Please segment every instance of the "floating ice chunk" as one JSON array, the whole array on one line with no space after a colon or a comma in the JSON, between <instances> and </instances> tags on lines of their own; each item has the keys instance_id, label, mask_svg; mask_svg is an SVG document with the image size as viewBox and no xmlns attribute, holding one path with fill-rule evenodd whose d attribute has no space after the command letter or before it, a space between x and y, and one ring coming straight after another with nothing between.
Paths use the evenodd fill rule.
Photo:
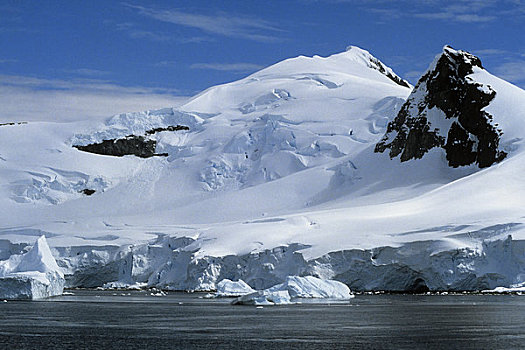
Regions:
<instances>
[{"instance_id":1,"label":"floating ice chunk","mask_svg":"<svg viewBox=\"0 0 525 350\"><path fill-rule=\"evenodd\" d=\"M27 253L20 255L13 255L7 260L0 262L0 298L5 299L37 299L60 295L62 294L65 281L63 274L52 255L46 240L45 236L41 236Z\"/></svg>"},{"instance_id":2,"label":"floating ice chunk","mask_svg":"<svg viewBox=\"0 0 525 350\"><path fill-rule=\"evenodd\" d=\"M353 297L347 285L338 281L330 280L324 280L311 276L302 277L296 276L288 276L285 282L281 284L272 287L266 290L271 292L276 291L287 291L291 298L316 298L339 299L349 299Z\"/></svg>"},{"instance_id":3,"label":"floating ice chunk","mask_svg":"<svg viewBox=\"0 0 525 350\"><path fill-rule=\"evenodd\" d=\"M289 294L288 291L284 290L271 291L267 289L268 290L258 291L242 296L234 300L231 304L238 305L278 305L289 304L293 303Z\"/></svg>"},{"instance_id":4,"label":"floating ice chunk","mask_svg":"<svg viewBox=\"0 0 525 350\"><path fill-rule=\"evenodd\" d=\"M139 290L143 289L147 287L147 283L141 282L128 283L121 281L112 281L114 282L109 282L104 284L102 287L104 289L118 289L135 290Z\"/></svg>"},{"instance_id":5,"label":"floating ice chunk","mask_svg":"<svg viewBox=\"0 0 525 350\"><path fill-rule=\"evenodd\" d=\"M523 282L523 283L511 285L510 287L504 287L500 286L493 289L487 290L483 290L482 293L521 293L525 292L525 282Z\"/></svg>"},{"instance_id":6,"label":"floating ice chunk","mask_svg":"<svg viewBox=\"0 0 525 350\"><path fill-rule=\"evenodd\" d=\"M288 276L285 282L274 286L264 290L241 296L232 302L232 304L251 305L270 305L289 304L296 303L298 298L312 298L346 300L353 298L354 296L346 285L338 281L330 280L322 280L318 278L310 276L303 277L295 276Z\"/></svg>"},{"instance_id":7,"label":"floating ice chunk","mask_svg":"<svg viewBox=\"0 0 525 350\"><path fill-rule=\"evenodd\" d=\"M225 279L220 281L217 285L217 289L216 296L219 297L236 297L248 294L255 292L255 290L250 287L247 283L242 280L232 281L228 279Z\"/></svg>"}]
</instances>

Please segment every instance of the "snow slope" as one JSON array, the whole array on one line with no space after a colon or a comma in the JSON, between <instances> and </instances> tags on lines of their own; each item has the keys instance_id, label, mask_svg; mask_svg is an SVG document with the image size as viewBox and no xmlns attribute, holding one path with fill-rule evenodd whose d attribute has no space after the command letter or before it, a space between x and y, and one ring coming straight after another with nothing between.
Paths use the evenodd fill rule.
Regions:
<instances>
[{"instance_id":1,"label":"snow slope","mask_svg":"<svg viewBox=\"0 0 525 350\"><path fill-rule=\"evenodd\" d=\"M352 46L345 52L328 57L294 57L238 81L210 88L178 108L117 115L102 123L80 121L65 124L35 123L0 126L0 238L9 241L1 253L45 233L70 285L97 286L116 281L130 284L142 282L169 289L213 290L221 279L244 280L253 288L262 289L284 282L288 275L311 275L343 281L356 290L484 289L519 283L525 278L523 212L525 193L521 174L525 167L525 160L521 145L525 114L525 92L476 66L468 78L497 92L486 109L504 130L500 144L508 152L504 160L482 170L475 164L451 168L441 147L430 148L422 158L404 161L373 151L411 92L411 87L368 52ZM141 136L156 142L156 156L144 159L133 156L116 157L83 152L71 146L93 144L130 135ZM177 125L187 126L189 130L150 132L152 130ZM416 86L415 94L426 94ZM96 191L87 196L85 190Z\"/></svg>"}]
</instances>

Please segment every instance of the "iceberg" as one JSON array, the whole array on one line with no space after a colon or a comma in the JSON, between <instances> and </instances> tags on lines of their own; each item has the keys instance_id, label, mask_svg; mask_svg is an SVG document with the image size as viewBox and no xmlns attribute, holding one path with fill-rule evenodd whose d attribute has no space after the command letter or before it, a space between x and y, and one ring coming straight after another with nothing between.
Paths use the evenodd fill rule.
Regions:
<instances>
[{"instance_id":1,"label":"iceberg","mask_svg":"<svg viewBox=\"0 0 525 350\"><path fill-rule=\"evenodd\" d=\"M285 282L272 287L267 290L271 292L280 291L287 291L291 298L315 298L338 299L349 299L353 297L348 286L341 282L333 280L324 280L311 276L302 277L296 276L288 276Z\"/></svg>"},{"instance_id":2,"label":"iceberg","mask_svg":"<svg viewBox=\"0 0 525 350\"><path fill-rule=\"evenodd\" d=\"M0 261L0 299L41 299L62 294L65 282L64 275L54 259L46 240L45 236L41 236L27 253L18 255L11 256L8 260Z\"/></svg>"},{"instance_id":3,"label":"iceberg","mask_svg":"<svg viewBox=\"0 0 525 350\"><path fill-rule=\"evenodd\" d=\"M324 280L311 276L302 277L296 276L288 276L284 282L264 290L255 292L241 296L232 302L232 304L249 305L272 305L291 304L297 302L297 299L310 298L333 300L347 300L354 297L347 285L338 281L332 280Z\"/></svg>"},{"instance_id":4,"label":"iceberg","mask_svg":"<svg viewBox=\"0 0 525 350\"><path fill-rule=\"evenodd\" d=\"M291 304L295 302L291 298L287 290L275 291L264 290L262 291L256 291L256 292L244 295L236 299L231 303L234 305L254 305L258 306L267 305L278 305Z\"/></svg>"},{"instance_id":5,"label":"iceberg","mask_svg":"<svg viewBox=\"0 0 525 350\"><path fill-rule=\"evenodd\" d=\"M220 281L217 285L217 291L215 294L216 297L237 297L253 293L256 291L250 287L246 282L241 279L237 281L233 281L228 279L225 279Z\"/></svg>"}]
</instances>

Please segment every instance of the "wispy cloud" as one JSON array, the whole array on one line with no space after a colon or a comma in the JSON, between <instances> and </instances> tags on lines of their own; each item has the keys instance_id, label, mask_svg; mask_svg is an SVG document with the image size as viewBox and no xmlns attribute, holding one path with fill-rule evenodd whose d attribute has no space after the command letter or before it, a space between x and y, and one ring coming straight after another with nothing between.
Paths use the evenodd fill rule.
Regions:
<instances>
[{"instance_id":1,"label":"wispy cloud","mask_svg":"<svg viewBox=\"0 0 525 350\"><path fill-rule=\"evenodd\" d=\"M81 76L94 77L102 77L110 75L111 73L107 71L94 69L86 68L78 68L74 69L64 69L62 70L63 72Z\"/></svg>"},{"instance_id":2,"label":"wispy cloud","mask_svg":"<svg viewBox=\"0 0 525 350\"><path fill-rule=\"evenodd\" d=\"M448 20L460 22L472 23L476 23L489 22L498 18L495 16L484 16L476 14L469 14L465 13L461 14L450 11L442 11L444 12L420 13L415 13L413 17L425 19L444 20Z\"/></svg>"},{"instance_id":3,"label":"wispy cloud","mask_svg":"<svg viewBox=\"0 0 525 350\"><path fill-rule=\"evenodd\" d=\"M250 63L195 63L190 66L191 69L203 69L207 70L226 71L242 72L253 71L258 70L264 68L264 66L256 64Z\"/></svg>"},{"instance_id":4,"label":"wispy cloud","mask_svg":"<svg viewBox=\"0 0 525 350\"><path fill-rule=\"evenodd\" d=\"M200 30L209 34L218 35L234 38L239 38L261 42L272 42L283 41L279 34L284 31L268 21L256 18L226 13L220 13L212 15L208 15L191 13L175 9L163 10L125 3L124 5L135 10L141 15L155 19L164 22L186 27L195 28Z\"/></svg>"},{"instance_id":5,"label":"wispy cloud","mask_svg":"<svg viewBox=\"0 0 525 350\"><path fill-rule=\"evenodd\" d=\"M509 54L510 53L506 50L491 48L487 49L484 49L472 50L472 53L479 56L496 56Z\"/></svg>"},{"instance_id":6,"label":"wispy cloud","mask_svg":"<svg viewBox=\"0 0 525 350\"><path fill-rule=\"evenodd\" d=\"M116 29L123 32L127 33L130 38L137 39L144 39L161 42L166 41L170 41L173 39L169 35L162 33L149 30L145 30L138 28L136 24L128 22L120 23L116 24Z\"/></svg>"},{"instance_id":7,"label":"wispy cloud","mask_svg":"<svg viewBox=\"0 0 525 350\"><path fill-rule=\"evenodd\" d=\"M457 0L453 2L446 0L429 0L421 1L399 0L394 3L392 1L376 0L350 0L346 1L342 0L337 1L331 0L319 0L319 1L342 2L349 2L358 5L364 10L378 14L378 21L384 22L401 18L411 18L450 22L481 24L494 21L501 19L506 19L525 15L525 3L520 0Z\"/></svg>"},{"instance_id":8,"label":"wispy cloud","mask_svg":"<svg viewBox=\"0 0 525 350\"><path fill-rule=\"evenodd\" d=\"M116 29L119 31L126 32L130 38L137 39L145 39L153 41L162 42L174 42L183 44L196 43L200 43L208 41L213 41L213 39L209 37L205 36L193 36L185 37L178 35L174 35L162 32L141 29L137 24L127 22L125 23L120 23L116 24Z\"/></svg>"},{"instance_id":9,"label":"wispy cloud","mask_svg":"<svg viewBox=\"0 0 525 350\"><path fill-rule=\"evenodd\" d=\"M92 79L78 79L69 81L54 79L44 79L24 76L0 75L0 122L13 121L49 121L64 122L78 120L106 118L114 114L129 111L138 111L179 105L188 99L184 96L178 96L176 91L158 88L144 87L125 87L107 81Z\"/></svg>"},{"instance_id":10,"label":"wispy cloud","mask_svg":"<svg viewBox=\"0 0 525 350\"><path fill-rule=\"evenodd\" d=\"M398 19L404 16L403 12L396 8L369 8L368 11L376 14L383 19Z\"/></svg>"},{"instance_id":11,"label":"wispy cloud","mask_svg":"<svg viewBox=\"0 0 525 350\"><path fill-rule=\"evenodd\" d=\"M506 62L495 68L495 74L501 78L512 82L517 84L524 85L525 81L525 60L515 60Z\"/></svg>"},{"instance_id":12,"label":"wispy cloud","mask_svg":"<svg viewBox=\"0 0 525 350\"><path fill-rule=\"evenodd\" d=\"M19 61L15 59L14 59L0 59L0 64L7 63L15 63Z\"/></svg>"},{"instance_id":13,"label":"wispy cloud","mask_svg":"<svg viewBox=\"0 0 525 350\"><path fill-rule=\"evenodd\" d=\"M134 39L148 39L154 41L170 41L171 37L167 35L155 32L143 30L134 29L129 31L129 36Z\"/></svg>"},{"instance_id":14,"label":"wispy cloud","mask_svg":"<svg viewBox=\"0 0 525 350\"><path fill-rule=\"evenodd\" d=\"M430 7L430 11L415 13L414 16L419 18L443 20L471 23L476 23L489 22L497 19L497 18L492 11L487 13L485 10L494 6L496 4L489 0L485 1L471 0L460 0L451 4L446 2L440 1L435 2L434 6Z\"/></svg>"}]
</instances>

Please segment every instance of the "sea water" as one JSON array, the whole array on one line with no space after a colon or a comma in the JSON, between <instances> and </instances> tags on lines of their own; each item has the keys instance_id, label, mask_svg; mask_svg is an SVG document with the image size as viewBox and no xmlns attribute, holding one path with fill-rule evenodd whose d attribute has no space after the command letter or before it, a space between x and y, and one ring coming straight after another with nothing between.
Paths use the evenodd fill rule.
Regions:
<instances>
[{"instance_id":1,"label":"sea water","mask_svg":"<svg viewBox=\"0 0 525 350\"><path fill-rule=\"evenodd\" d=\"M73 294L40 301L16 301L0 302L0 349L317 349L525 349L525 296L511 295L358 295L353 299L342 303L320 304L305 303L292 305L259 307L230 305L231 299L205 299L201 293L169 293L165 296L156 296L146 291L117 291L75 290Z\"/></svg>"}]
</instances>

